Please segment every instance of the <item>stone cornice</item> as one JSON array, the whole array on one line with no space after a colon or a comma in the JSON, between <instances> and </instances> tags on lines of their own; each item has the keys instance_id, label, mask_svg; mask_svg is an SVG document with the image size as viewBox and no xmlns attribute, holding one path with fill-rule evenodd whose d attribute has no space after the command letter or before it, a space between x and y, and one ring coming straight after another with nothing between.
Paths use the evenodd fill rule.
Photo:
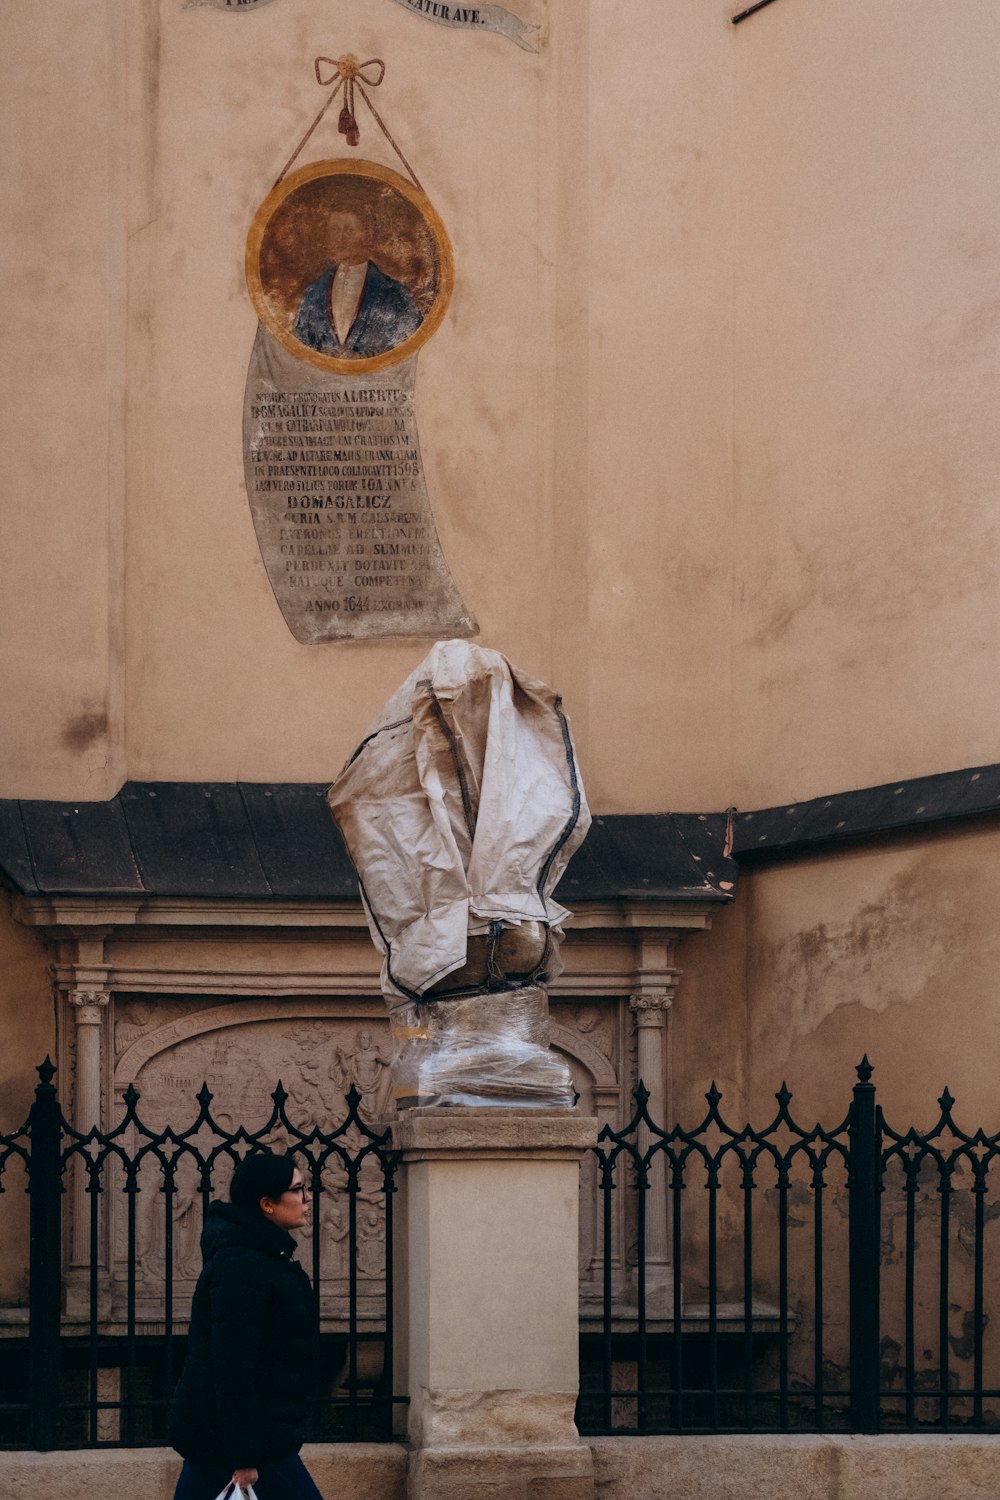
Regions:
<instances>
[{"instance_id":1,"label":"stone cornice","mask_svg":"<svg viewBox=\"0 0 1000 1500\"><path fill-rule=\"evenodd\" d=\"M121 897L16 897L14 915L56 945L55 982L63 991L96 989L128 994L222 995L231 997L282 996L380 997L380 958L372 945L361 904L215 898ZM562 951L564 970L550 987L551 998L623 996L671 989L673 948L680 937L709 928L714 908L683 903L621 901L613 903L580 903L572 912Z\"/></svg>"},{"instance_id":2,"label":"stone cornice","mask_svg":"<svg viewBox=\"0 0 1000 1500\"><path fill-rule=\"evenodd\" d=\"M106 896L66 896L14 896L13 913L22 924L47 930L54 935L98 928L174 927L352 929L369 932L361 903L260 899ZM622 899L614 902L578 902L568 907L573 917L568 931L634 931L646 929L704 930L710 926L717 904Z\"/></svg>"}]
</instances>

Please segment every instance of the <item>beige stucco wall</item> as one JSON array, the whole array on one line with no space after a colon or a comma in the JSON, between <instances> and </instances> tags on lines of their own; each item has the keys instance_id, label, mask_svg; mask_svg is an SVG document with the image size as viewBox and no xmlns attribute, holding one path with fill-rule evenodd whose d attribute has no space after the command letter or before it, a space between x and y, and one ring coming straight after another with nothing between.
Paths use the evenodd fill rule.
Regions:
<instances>
[{"instance_id":1,"label":"beige stucco wall","mask_svg":"<svg viewBox=\"0 0 1000 1500\"><path fill-rule=\"evenodd\" d=\"M734 248L731 95L736 50L721 5L682 0L666 13L658 0L641 0L635 5L589 5L589 131L586 142L560 138L564 174L587 183L588 259L581 269L580 299L588 327L587 361L576 377L588 394L588 479L582 513L587 523L587 602L589 631L572 643L587 654L588 734L581 744L581 759L594 805L610 811L727 806L730 775L730 675L732 476L732 272Z\"/></svg>"},{"instance_id":2,"label":"beige stucco wall","mask_svg":"<svg viewBox=\"0 0 1000 1500\"><path fill-rule=\"evenodd\" d=\"M673 1095L678 1116L689 1127L705 1112L704 1093L714 1079L725 1096L723 1111L734 1123L750 1115L758 1126L774 1108L773 1093L784 1080L795 1093L795 1114L804 1122L837 1123L847 1111L857 1065L865 1053L873 1063L878 1096L890 1121L928 1130L936 1117L938 1096L946 1085L959 1102L958 1116L969 1128L1000 1129L1000 1104L995 1061L1000 1044L1000 1001L995 980L1000 960L997 889L1000 878L1000 827L983 822L744 869L735 903L714 917L711 932L687 935L678 943L679 991L672 1013Z\"/></svg>"},{"instance_id":3,"label":"beige stucco wall","mask_svg":"<svg viewBox=\"0 0 1000 1500\"><path fill-rule=\"evenodd\" d=\"M578 7L522 8L548 25L546 47L536 59L499 38L445 33L385 5L373 16L291 0L239 20L205 11L181 14L166 0L132 39L135 54L158 55L156 98L133 103L153 116L131 147L131 173L143 201L130 266L138 307L129 329L135 403L130 468L128 768L133 776L314 779L332 773L382 700L427 647L411 642L301 648L291 640L272 602L243 497L238 417L254 319L242 282L241 244L256 205L314 106L311 57L343 47L386 57L390 70L378 101L450 228L458 267L455 301L443 328L421 354L417 404L428 481L447 557L488 642L565 690L580 737L593 796L604 806L632 804L618 783L619 734L628 735L649 805L663 796L660 744L668 733L683 763L674 776L700 805L714 796L719 774L692 739L676 733L678 695L723 744L725 703L706 704L702 685L726 665L726 617L712 610L692 632L700 577L718 551L728 500L729 411L711 400L729 356L727 225L725 110L705 108L706 94L723 90L725 33L706 27L694 5L680 17L682 56L667 44L657 6L644 5L625 28L605 16L591 35ZM615 115L623 74L639 69L627 93L651 92L624 145L622 127L596 123ZM663 195L663 134L685 141L670 157ZM664 94L658 81L664 69L675 71L679 87ZM363 149L387 161L377 140L366 130ZM672 520L665 531L661 511L665 476ZM663 276L664 256L675 258L678 275ZM623 247L621 223L637 223Z\"/></svg>"},{"instance_id":4,"label":"beige stucco wall","mask_svg":"<svg viewBox=\"0 0 1000 1500\"><path fill-rule=\"evenodd\" d=\"M10 895L0 890L0 1014L7 1015L11 1024L3 1027L3 1044L0 1048L0 1130L13 1130L25 1120L32 1103L33 1089L38 1080L34 1069L47 1056L55 1056L55 1015L50 976L50 955L37 934L26 929L12 918Z\"/></svg>"},{"instance_id":5,"label":"beige stucco wall","mask_svg":"<svg viewBox=\"0 0 1000 1500\"><path fill-rule=\"evenodd\" d=\"M0 749L5 794L106 797L115 793L123 775L122 626L123 480L126 281L124 271L122 6L71 2L43 9L5 0L0 10L4 39L0 112L0 255L4 268L2 326L4 400L0 404L0 445L3 453L4 539L0 601L0 675L6 704Z\"/></svg>"},{"instance_id":6,"label":"beige stucco wall","mask_svg":"<svg viewBox=\"0 0 1000 1500\"><path fill-rule=\"evenodd\" d=\"M686 1113L694 1109L713 1075L734 1099L734 1114L750 1109L759 1120L783 1078L797 1091L803 1119L829 1121L846 1110L856 1065L866 1051L876 1068L874 1080L889 1118L929 1127L936 1113L935 1099L946 1084L961 1103L960 1117L993 1131L1000 1127L995 1060L1000 1043L1000 1009L996 981L1000 958L997 887L1000 876L1000 828L985 823L856 847L744 871L735 905L714 921L712 933L684 938L678 960L684 971L673 1020L678 1102Z\"/></svg>"},{"instance_id":7,"label":"beige stucco wall","mask_svg":"<svg viewBox=\"0 0 1000 1500\"><path fill-rule=\"evenodd\" d=\"M242 242L255 209L320 101L311 59L349 48L389 64L378 102L452 234L458 274L452 310L420 355L417 411L429 486L447 557L487 642L561 687L574 719L593 802L604 811L755 805L994 759L997 718L989 665L1000 635L993 487L997 467L993 160L998 112L989 61L1000 20L984 0L957 0L944 26L898 1L817 8L787 0L732 28L728 3L633 1L628 7L522 0L518 11L545 27L538 57L495 35L449 32L384 1L360 11L347 0L281 0L240 16L173 0L70 0L50 12L4 3L4 239L7 361L15 376L3 409L9 518L3 564L3 680L23 708L2 726L5 795L106 797L125 777L321 779L335 770L372 713L425 649L418 641L297 646L272 601L243 494L239 409L255 321L242 279ZM395 159L365 120L362 153ZM341 151L327 122L306 154Z\"/></svg>"},{"instance_id":8,"label":"beige stucco wall","mask_svg":"<svg viewBox=\"0 0 1000 1500\"><path fill-rule=\"evenodd\" d=\"M10 1132L19 1128L27 1119L38 1077L34 1069L48 1056L55 1057L55 1012L49 972L49 955L36 934L26 930L12 919L10 895L0 890L0 1106L0 1131ZM13 1152L5 1167L2 1224L0 1239L0 1304L23 1301L27 1286L28 1239L28 1203L25 1171L19 1158Z\"/></svg>"},{"instance_id":9,"label":"beige stucco wall","mask_svg":"<svg viewBox=\"0 0 1000 1500\"><path fill-rule=\"evenodd\" d=\"M942 17L899 0L814 6L783 0L740 26L734 102L734 210L740 223L734 272L735 518L734 724L741 746L733 801L756 806L996 760L998 720L995 667L1000 640L996 487L1000 437L995 415L998 395L996 250L1000 211L994 187L999 108L990 61L1000 38L1000 15L986 0L957 0Z\"/></svg>"}]
</instances>

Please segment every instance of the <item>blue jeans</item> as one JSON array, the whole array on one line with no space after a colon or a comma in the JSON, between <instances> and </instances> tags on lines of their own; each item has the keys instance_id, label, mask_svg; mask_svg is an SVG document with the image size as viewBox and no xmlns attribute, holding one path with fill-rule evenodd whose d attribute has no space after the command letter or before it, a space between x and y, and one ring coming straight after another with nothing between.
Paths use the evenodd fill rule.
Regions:
<instances>
[{"instance_id":1,"label":"blue jeans","mask_svg":"<svg viewBox=\"0 0 1000 1500\"><path fill-rule=\"evenodd\" d=\"M261 1470L254 1490L259 1500L322 1500L320 1493L298 1455L294 1454L268 1464ZM174 1495L174 1500L214 1500L231 1483L232 1471L214 1467L205 1467L185 1459Z\"/></svg>"}]
</instances>

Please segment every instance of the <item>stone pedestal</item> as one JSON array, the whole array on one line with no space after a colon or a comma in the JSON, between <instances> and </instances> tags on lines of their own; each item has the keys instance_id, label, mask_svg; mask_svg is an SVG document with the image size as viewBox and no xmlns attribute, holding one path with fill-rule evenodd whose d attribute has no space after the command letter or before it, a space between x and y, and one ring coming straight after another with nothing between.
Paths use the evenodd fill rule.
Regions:
<instances>
[{"instance_id":1,"label":"stone pedestal","mask_svg":"<svg viewBox=\"0 0 1000 1500\"><path fill-rule=\"evenodd\" d=\"M597 1121L565 1111L442 1108L410 1110L394 1127L395 1142L403 1152L403 1222L399 1280L405 1303L396 1326L409 1329L404 1352L411 1438L408 1500L548 1500L593 1500L591 1450L580 1442L573 1420L579 1380L578 1233L579 1161L596 1139Z\"/></svg>"}]
</instances>

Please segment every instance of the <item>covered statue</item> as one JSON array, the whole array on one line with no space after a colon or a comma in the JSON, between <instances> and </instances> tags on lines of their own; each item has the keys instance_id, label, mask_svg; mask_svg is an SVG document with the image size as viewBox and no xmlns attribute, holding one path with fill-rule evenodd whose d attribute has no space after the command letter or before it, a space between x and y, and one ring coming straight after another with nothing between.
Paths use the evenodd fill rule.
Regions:
<instances>
[{"instance_id":1,"label":"covered statue","mask_svg":"<svg viewBox=\"0 0 1000 1500\"><path fill-rule=\"evenodd\" d=\"M383 955L382 986L391 1019L395 1097L400 1108L424 1105L572 1107L574 1090L566 1063L548 1049L547 983L561 971L559 948L566 912L551 896L569 860L586 835L590 819L567 720L557 694L522 674L495 651L454 640L439 643L389 700L329 791L328 802L356 867L373 941Z\"/></svg>"}]
</instances>

